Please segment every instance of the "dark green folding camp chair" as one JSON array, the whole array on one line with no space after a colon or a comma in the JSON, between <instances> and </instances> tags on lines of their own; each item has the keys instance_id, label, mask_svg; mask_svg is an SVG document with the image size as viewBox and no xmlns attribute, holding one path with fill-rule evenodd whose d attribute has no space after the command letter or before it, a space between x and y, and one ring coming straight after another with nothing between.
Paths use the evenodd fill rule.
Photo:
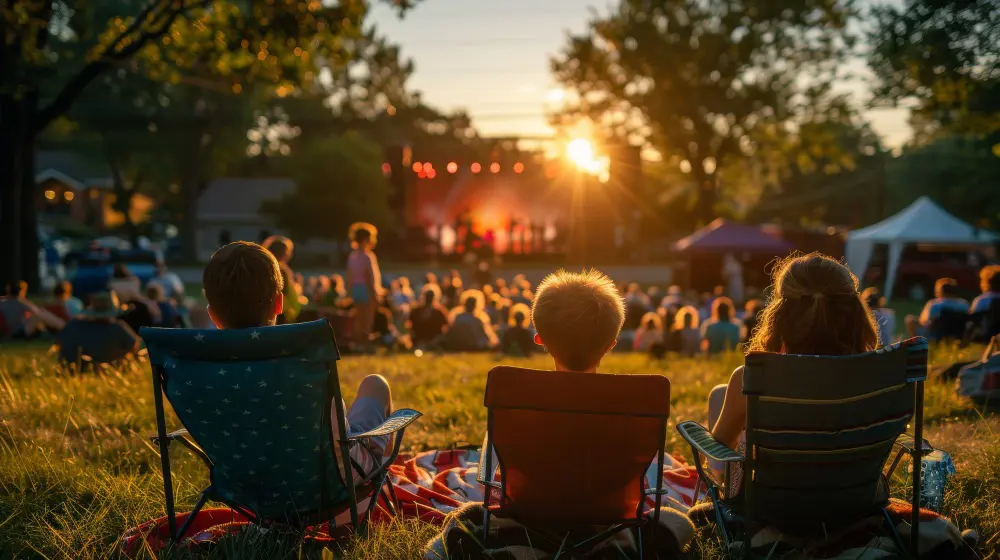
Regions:
<instances>
[{"instance_id":1,"label":"dark green folding camp chair","mask_svg":"<svg viewBox=\"0 0 1000 560\"><path fill-rule=\"evenodd\" d=\"M923 386L927 373L927 341L916 338L871 352L852 356L815 356L750 353L746 358L742 391L747 396L746 457L720 443L703 426L688 420L677 425L679 433L692 447L700 477L705 484L714 507L714 525L728 548L741 539L747 556L753 530L771 526L789 535L821 535L873 515L888 518L888 481L904 453L911 455L917 467L913 469L913 524L909 546L902 543L891 522L887 524L899 550L915 552L918 538L917 508L920 485L920 456L930 451L926 441L919 451L913 442L922 440ZM702 467L702 456L726 465L724 481L718 481ZM742 489L732 496L726 490L734 487L731 479L734 464L743 464ZM915 430L912 437L904 434L911 420ZM895 458L886 472L885 465L895 449Z\"/></svg>"},{"instance_id":2,"label":"dark green folding camp chair","mask_svg":"<svg viewBox=\"0 0 1000 560\"><path fill-rule=\"evenodd\" d=\"M421 414L408 408L395 411L382 425L365 433L348 437L337 368L338 352L330 326L324 319L314 322L252 329L223 330L145 329L139 331L149 349L157 420L157 436L152 439L159 445L169 528L172 541L179 540L207 500L221 502L257 522L303 527L328 521L334 529L336 514L349 511L351 530L361 531L380 495L392 507L387 477L388 467L399 452L405 428ZM209 470L210 482L182 527L177 531L168 449L175 440L200 456ZM352 460L338 461L337 456L348 458L350 449L375 437L395 434L395 442L372 472L362 474L356 488L351 482L358 467ZM167 433L163 402L165 395L185 429ZM331 406L340 419L337 438L331 432ZM362 519L358 510L366 498L369 505Z\"/></svg>"}]
</instances>

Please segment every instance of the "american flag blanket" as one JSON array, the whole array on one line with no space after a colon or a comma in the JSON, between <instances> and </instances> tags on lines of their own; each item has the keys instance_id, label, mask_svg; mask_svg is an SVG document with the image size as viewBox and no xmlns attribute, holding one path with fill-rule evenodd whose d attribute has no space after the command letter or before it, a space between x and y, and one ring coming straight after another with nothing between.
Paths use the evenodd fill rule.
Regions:
<instances>
[{"instance_id":1,"label":"american flag blanket","mask_svg":"<svg viewBox=\"0 0 1000 560\"><path fill-rule=\"evenodd\" d=\"M477 482L479 451L472 448L423 452L412 455L401 455L390 468L390 478L395 488L398 515L443 525L448 514L466 505L483 501L483 487ZM184 546L203 546L224 537L247 529L251 524L250 520L229 508L206 508L199 513L181 540ZM661 505L685 513L693 503L697 479L696 470L681 460L665 453L664 462L664 486L667 492ZM166 547L170 538L166 516L146 522L128 532L122 538L122 551L129 557L135 557L143 549L156 552ZM305 538L321 542L333 540L335 536L325 525L307 530ZM375 524L390 518L389 509L380 503L373 511L372 520ZM652 462L646 476L647 487L655 486L656 463ZM175 516L179 527L187 517L186 512ZM647 510L654 506L653 498L648 498Z\"/></svg>"},{"instance_id":2,"label":"american flag blanket","mask_svg":"<svg viewBox=\"0 0 1000 560\"><path fill-rule=\"evenodd\" d=\"M483 503L483 486L477 482L480 454L478 450L457 449L446 451L425 452L411 456L402 457L391 467L390 474L404 516L414 517L433 522L441 522L448 513L470 502ZM697 478L696 470L681 460L665 453L664 458L664 487L668 492L663 499L662 505L685 513L693 503ZM647 487L655 487L656 462L652 462L646 474ZM646 507L650 510L655 504L652 497L648 497Z\"/></svg>"}]
</instances>

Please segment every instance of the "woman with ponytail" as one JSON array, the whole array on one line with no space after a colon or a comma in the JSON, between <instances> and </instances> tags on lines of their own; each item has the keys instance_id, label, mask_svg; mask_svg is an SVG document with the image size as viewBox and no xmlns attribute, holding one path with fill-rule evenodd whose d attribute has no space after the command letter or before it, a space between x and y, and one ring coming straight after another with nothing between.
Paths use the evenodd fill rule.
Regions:
<instances>
[{"instance_id":1,"label":"woman with ponytail","mask_svg":"<svg viewBox=\"0 0 1000 560\"><path fill-rule=\"evenodd\" d=\"M758 318L759 322L750 340L748 350L752 352L763 352L814 355L852 355L874 350L879 346L878 332L871 311L860 295L858 280L846 266L827 256L817 253L785 258L775 269L771 295L767 305ZM728 384L715 387L709 396L709 427L716 439L733 449L739 445L746 421L746 399L743 393L743 366L735 370ZM809 383L808 372L803 372L801 383Z\"/></svg>"}]
</instances>

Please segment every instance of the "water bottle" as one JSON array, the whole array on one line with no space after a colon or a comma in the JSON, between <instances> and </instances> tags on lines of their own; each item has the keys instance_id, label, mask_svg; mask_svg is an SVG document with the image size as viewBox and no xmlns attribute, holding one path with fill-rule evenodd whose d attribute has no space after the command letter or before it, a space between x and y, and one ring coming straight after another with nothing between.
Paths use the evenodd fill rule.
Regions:
<instances>
[{"instance_id":1,"label":"water bottle","mask_svg":"<svg viewBox=\"0 0 1000 560\"><path fill-rule=\"evenodd\" d=\"M940 450L935 450L922 457L921 466L921 472L920 507L934 511L939 512L942 506L948 480L956 471L952 459L947 452Z\"/></svg>"}]
</instances>

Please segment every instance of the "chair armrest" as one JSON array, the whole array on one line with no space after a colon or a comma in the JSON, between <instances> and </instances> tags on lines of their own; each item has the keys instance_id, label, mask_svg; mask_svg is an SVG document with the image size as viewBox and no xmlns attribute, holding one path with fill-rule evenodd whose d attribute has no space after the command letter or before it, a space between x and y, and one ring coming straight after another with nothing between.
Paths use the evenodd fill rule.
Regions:
<instances>
[{"instance_id":1,"label":"chair armrest","mask_svg":"<svg viewBox=\"0 0 1000 560\"><path fill-rule=\"evenodd\" d=\"M916 461L917 452L915 439L911 435L903 433L894 443L893 448L895 455L888 469L885 473L886 479L891 479L904 455L908 455ZM924 455L934 450L928 441L924 439L921 446L920 455Z\"/></svg>"},{"instance_id":2,"label":"chair armrest","mask_svg":"<svg viewBox=\"0 0 1000 560\"><path fill-rule=\"evenodd\" d=\"M903 434L897 438L894 444L894 448L895 448L912 455L916 452L916 445L913 436L908 434ZM924 439L921 451L923 455L934 450L928 440Z\"/></svg>"},{"instance_id":3,"label":"chair armrest","mask_svg":"<svg viewBox=\"0 0 1000 560\"><path fill-rule=\"evenodd\" d=\"M744 456L715 439L707 429L694 421L685 421L677 424L677 429L683 439L701 454L715 461L724 463L744 462Z\"/></svg>"},{"instance_id":4,"label":"chair armrest","mask_svg":"<svg viewBox=\"0 0 1000 560\"><path fill-rule=\"evenodd\" d=\"M401 448L404 433L406 428L423 414L411 409L399 409L392 414L379 426L367 432L349 437L346 443L353 444L359 444L370 452L375 464L373 469L361 478L356 485L362 485L374 481L376 477L386 477L390 466L395 462ZM371 449L362 440L391 434L396 434L392 449L384 453L380 464ZM361 468L355 464L359 472L363 472Z\"/></svg>"},{"instance_id":5,"label":"chair armrest","mask_svg":"<svg viewBox=\"0 0 1000 560\"><path fill-rule=\"evenodd\" d=\"M207 466L211 467L213 463L204 451L191 440L187 437L189 434L188 429L182 428L166 434L167 444L177 441L190 450L203 460ZM150 441L157 446L160 442L160 438L155 435L150 437Z\"/></svg>"},{"instance_id":6,"label":"chair armrest","mask_svg":"<svg viewBox=\"0 0 1000 560\"><path fill-rule=\"evenodd\" d=\"M366 439L393 434L402 430L422 416L422 413L411 409L399 409L391 414L382 424L375 428L366 432L348 437L347 440L351 442L355 442L359 440Z\"/></svg>"}]
</instances>

